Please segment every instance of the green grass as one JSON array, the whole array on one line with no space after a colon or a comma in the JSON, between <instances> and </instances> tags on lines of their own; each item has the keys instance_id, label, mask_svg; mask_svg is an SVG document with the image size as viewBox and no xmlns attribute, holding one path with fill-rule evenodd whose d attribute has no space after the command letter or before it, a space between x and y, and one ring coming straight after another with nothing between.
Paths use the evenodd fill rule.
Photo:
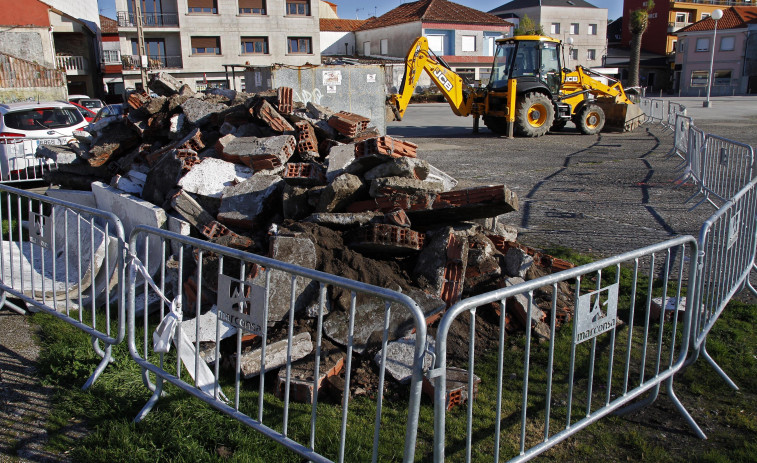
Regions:
<instances>
[{"instance_id":1,"label":"green grass","mask_svg":"<svg viewBox=\"0 0 757 463\"><path fill-rule=\"evenodd\" d=\"M115 361L88 392L79 389L99 360L92 350L89 339L79 331L51 317L36 313L32 319L43 328L40 370L46 382L56 387L55 409L48 425L52 450L67 453L73 461L88 462L134 461L213 462L302 461L299 457L247 427L171 386L145 420L135 425L132 420L150 396L141 380L139 367L130 359L124 343L114 349ZM733 300L708 338L708 351L742 389L732 392L702 358L675 378L675 392L708 436L708 441L696 438L666 397L664 388L655 404L625 417L609 416L574 435L539 457L540 461L579 461L720 462L757 461L757 337L757 306ZM503 369L501 460L518 455L525 335L509 335L506 340ZM496 351L477 354L475 373L482 378L477 399L473 403L473 461L490 461L494 448L493 438L498 362ZM392 386L387 394L381 427L379 461L401 461L402 457L407 406L407 386ZM536 444L543 433L548 343L533 342L531 347L526 448ZM360 396L350 402L347 436L346 461L370 461L376 400ZM557 332L551 419L552 434L565 427L567 416L567 382L571 333L565 329ZM316 449L336 460L342 407L322 400L318 408ZM585 415L588 392L588 362L592 341L579 344L576 355L577 370L570 423L574 424ZM467 406L453 408L447 415L447 462L464 460ZM608 390L603 388L609 363L608 335L597 340L591 412L603 406ZM415 460L430 461L433 435L433 404L423 395ZM301 443L308 444L311 405L291 403L288 435ZM627 324L617 330L611 400L620 394L630 313L620 313ZM271 394L275 379L266 379L264 425L281 432L282 402ZM258 379L244 382L240 398L240 411L257 418ZM635 316L630 367L634 381L638 382L643 317ZM645 373L653 373L658 324L650 324L651 352L647 352ZM631 269L620 269L621 306L628 306ZM89 431L85 437L71 440L64 431L72 424L80 422ZM592 259L563 250L549 250L554 255L582 264ZM224 373L222 384L227 395L233 396L233 377ZM603 284L617 279L613 268L602 272ZM581 291L595 289L596 281L584 280ZM663 326L664 338L671 337L672 322ZM165 357L166 365L176 365L173 351ZM663 343L662 357L666 365L669 343ZM637 301L646 300L645 289L637 292ZM660 295L663 288L654 287L653 294ZM646 288L647 283L643 278L639 288Z\"/></svg>"}]
</instances>

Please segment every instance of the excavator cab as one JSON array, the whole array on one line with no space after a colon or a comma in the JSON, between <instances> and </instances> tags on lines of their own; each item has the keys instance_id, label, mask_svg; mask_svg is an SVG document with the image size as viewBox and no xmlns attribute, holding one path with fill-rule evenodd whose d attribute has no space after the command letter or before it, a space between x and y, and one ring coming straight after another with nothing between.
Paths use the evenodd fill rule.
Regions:
<instances>
[{"instance_id":1,"label":"excavator cab","mask_svg":"<svg viewBox=\"0 0 757 463\"><path fill-rule=\"evenodd\" d=\"M558 94L561 83L561 67L558 41L547 37L531 36L519 36L498 41L489 87L493 91L505 91L509 78L516 78L518 83L518 93L531 90L537 87L542 87L553 95Z\"/></svg>"}]
</instances>

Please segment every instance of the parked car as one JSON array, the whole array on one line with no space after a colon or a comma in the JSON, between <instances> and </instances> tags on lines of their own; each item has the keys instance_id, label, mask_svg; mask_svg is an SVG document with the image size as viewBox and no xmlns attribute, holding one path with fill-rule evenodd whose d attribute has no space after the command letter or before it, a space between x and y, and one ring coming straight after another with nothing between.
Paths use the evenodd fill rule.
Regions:
<instances>
[{"instance_id":1,"label":"parked car","mask_svg":"<svg viewBox=\"0 0 757 463\"><path fill-rule=\"evenodd\" d=\"M87 122L92 122L95 117L96 117L97 113L97 112L90 109L77 103L71 102L69 103L73 105L79 110L79 111Z\"/></svg>"},{"instance_id":2,"label":"parked car","mask_svg":"<svg viewBox=\"0 0 757 463\"><path fill-rule=\"evenodd\" d=\"M121 104L114 104L112 105L107 105L98 111L93 121L91 122L95 123L104 118L109 117L121 117L126 115L126 111L125 105Z\"/></svg>"},{"instance_id":3,"label":"parked car","mask_svg":"<svg viewBox=\"0 0 757 463\"><path fill-rule=\"evenodd\" d=\"M41 144L61 145L73 140L74 131L83 129L88 124L77 107L69 103L61 102L47 102L33 103L20 103L0 104L0 177L3 181L41 178L41 170L51 161L45 161L35 158L37 147Z\"/></svg>"},{"instance_id":4,"label":"parked car","mask_svg":"<svg viewBox=\"0 0 757 463\"><path fill-rule=\"evenodd\" d=\"M89 98L85 99L79 99L78 104L94 111L95 112L104 107L105 105L100 99Z\"/></svg>"}]
</instances>

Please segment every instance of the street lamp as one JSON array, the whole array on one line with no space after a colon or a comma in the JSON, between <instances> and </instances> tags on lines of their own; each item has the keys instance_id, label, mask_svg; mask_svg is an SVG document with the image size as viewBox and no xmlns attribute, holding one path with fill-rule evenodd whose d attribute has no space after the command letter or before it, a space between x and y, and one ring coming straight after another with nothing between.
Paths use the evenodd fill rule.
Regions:
<instances>
[{"instance_id":1,"label":"street lamp","mask_svg":"<svg viewBox=\"0 0 757 463\"><path fill-rule=\"evenodd\" d=\"M709 69L707 89L707 95L706 100L703 104L703 107L711 108L710 95L711 89L713 82L712 76L713 72L714 52L715 45L716 41L718 20L722 18L723 14L723 10L717 9L711 13L711 17L715 22L714 30L713 35L713 43L711 49L710 65Z\"/></svg>"},{"instance_id":2,"label":"street lamp","mask_svg":"<svg viewBox=\"0 0 757 463\"><path fill-rule=\"evenodd\" d=\"M567 67L569 70L570 68L570 63L573 47L574 40L573 37L568 37L567 40L569 54L568 52Z\"/></svg>"}]
</instances>

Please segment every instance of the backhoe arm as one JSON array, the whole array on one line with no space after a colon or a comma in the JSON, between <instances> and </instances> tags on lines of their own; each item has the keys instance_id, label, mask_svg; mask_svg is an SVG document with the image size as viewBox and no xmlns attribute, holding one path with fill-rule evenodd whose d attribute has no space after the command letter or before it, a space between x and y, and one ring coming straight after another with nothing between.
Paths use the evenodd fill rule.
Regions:
<instances>
[{"instance_id":1,"label":"backhoe arm","mask_svg":"<svg viewBox=\"0 0 757 463\"><path fill-rule=\"evenodd\" d=\"M606 76L602 76L612 81L611 85L607 85L591 75L595 74L597 77L601 75L577 65L576 71L569 74L577 76L578 84L584 89L590 90L591 93L598 97L606 96L615 97L617 103L632 104L632 102L625 93L622 85L619 81Z\"/></svg>"},{"instance_id":2,"label":"backhoe arm","mask_svg":"<svg viewBox=\"0 0 757 463\"><path fill-rule=\"evenodd\" d=\"M398 120L401 120L422 73L425 70L433 81L441 91L455 114L459 116L468 116L471 112L473 100L471 96L472 92L464 92L465 85L461 77L447 67L429 50L427 37L419 37L410 48L406 58L405 71L399 93L391 96L389 102Z\"/></svg>"}]
</instances>

